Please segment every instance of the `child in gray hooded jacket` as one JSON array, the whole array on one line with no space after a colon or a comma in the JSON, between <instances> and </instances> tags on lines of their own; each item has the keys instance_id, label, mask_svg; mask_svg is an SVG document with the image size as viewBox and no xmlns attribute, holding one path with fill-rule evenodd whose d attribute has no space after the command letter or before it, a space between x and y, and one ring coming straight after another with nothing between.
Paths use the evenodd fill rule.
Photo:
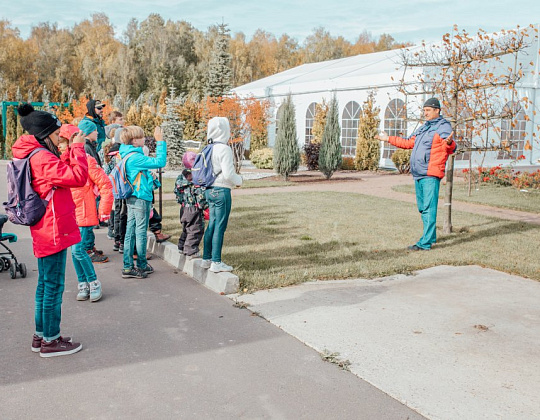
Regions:
<instances>
[{"instance_id":1,"label":"child in gray hooded jacket","mask_svg":"<svg viewBox=\"0 0 540 420\"><path fill-rule=\"evenodd\" d=\"M224 263L221 258L224 234L226 230L231 209L231 188L242 185L242 178L235 170L232 150L228 144L230 136L230 127L228 119L224 117L213 117L208 123L207 139L212 140L214 144L212 151L212 164L214 174L219 174L216 178L214 184L206 189L205 196L209 206L209 223L204 236L204 247L202 267L208 268L213 272L223 272L232 271L234 268Z\"/></svg>"}]
</instances>

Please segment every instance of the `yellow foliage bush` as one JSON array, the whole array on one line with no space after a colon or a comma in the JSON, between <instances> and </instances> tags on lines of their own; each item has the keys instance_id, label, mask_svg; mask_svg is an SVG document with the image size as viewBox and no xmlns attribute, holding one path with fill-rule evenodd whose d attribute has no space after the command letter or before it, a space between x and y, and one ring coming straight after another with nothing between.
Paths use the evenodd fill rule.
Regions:
<instances>
[{"instance_id":1,"label":"yellow foliage bush","mask_svg":"<svg viewBox=\"0 0 540 420\"><path fill-rule=\"evenodd\" d=\"M400 173L406 174L410 172L410 159L412 150L402 149L398 149L392 154L391 158L394 164Z\"/></svg>"},{"instance_id":2,"label":"yellow foliage bush","mask_svg":"<svg viewBox=\"0 0 540 420\"><path fill-rule=\"evenodd\" d=\"M260 169L273 169L273 149L269 148L263 148L257 150L251 151L250 155L250 159L254 166Z\"/></svg>"}]
</instances>

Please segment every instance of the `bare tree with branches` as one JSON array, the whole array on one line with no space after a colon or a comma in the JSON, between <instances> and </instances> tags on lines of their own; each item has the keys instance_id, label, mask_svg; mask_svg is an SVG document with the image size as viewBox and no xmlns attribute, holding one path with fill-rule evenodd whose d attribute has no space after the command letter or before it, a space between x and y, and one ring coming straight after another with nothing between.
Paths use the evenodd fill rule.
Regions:
<instances>
[{"instance_id":1,"label":"bare tree with branches","mask_svg":"<svg viewBox=\"0 0 540 420\"><path fill-rule=\"evenodd\" d=\"M532 102L527 96L519 97L517 87L518 83L533 66L531 59L526 57L528 49L538 37L538 29L532 26L501 31L489 34L482 30L473 36L455 26L452 32L444 35L442 42L403 49L401 56L401 63L403 67L403 76L400 82L400 91L414 101L414 96L435 96L441 99L444 117L451 122L458 148L456 154L468 153L469 157L475 152L499 151L510 152L521 139L509 139L501 136L501 122L504 121L511 126L515 126L518 113L522 110L530 109ZM444 233L450 233L452 229L451 211L455 154L448 157L444 211Z\"/></svg>"}]
</instances>

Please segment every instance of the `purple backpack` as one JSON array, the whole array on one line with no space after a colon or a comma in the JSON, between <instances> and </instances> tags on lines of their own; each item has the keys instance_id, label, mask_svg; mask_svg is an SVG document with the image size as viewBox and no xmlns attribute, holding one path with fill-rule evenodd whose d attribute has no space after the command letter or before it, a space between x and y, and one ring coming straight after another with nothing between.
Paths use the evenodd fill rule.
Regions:
<instances>
[{"instance_id":1,"label":"purple backpack","mask_svg":"<svg viewBox=\"0 0 540 420\"><path fill-rule=\"evenodd\" d=\"M37 148L24 158L20 159L13 159L7 166L7 175L8 201L3 203L8 217L11 223L28 226L32 226L39 222L45 213L48 201L41 199L39 195L35 192L31 184L32 179L31 174L30 158L37 152L48 149L42 148Z\"/></svg>"}]
</instances>

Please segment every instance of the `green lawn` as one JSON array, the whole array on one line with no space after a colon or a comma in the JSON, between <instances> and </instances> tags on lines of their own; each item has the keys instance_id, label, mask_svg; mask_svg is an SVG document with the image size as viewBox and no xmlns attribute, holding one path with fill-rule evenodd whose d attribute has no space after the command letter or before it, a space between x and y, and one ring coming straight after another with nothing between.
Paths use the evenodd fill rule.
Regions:
<instances>
[{"instance_id":1,"label":"green lawn","mask_svg":"<svg viewBox=\"0 0 540 420\"><path fill-rule=\"evenodd\" d=\"M233 208L225 240L223 260L235 267L235 273L239 275L242 289L249 291L290 285L313 279L371 278L409 272L437 265L465 265L476 264L540 280L540 249L539 245L540 226L512 221L505 221L467 213L453 212L453 222L456 233L443 236L438 225L439 241L435 248L428 252L407 253L406 247L416 242L422 230L421 220L414 204L355 194L301 192L297 193L280 193L234 197ZM177 240L181 230L178 220L178 206L171 201L164 204L164 231L174 235L173 241Z\"/></svg>"},{"instance_id":2,"label":"green lawn","mask_svg":"<svg viewBox=\"0 0 540 420\"><path fill-rule=\"evenodd\" d=\"M297 185L297 183L280 180L276 180L263 178L264 179L250 180L244 180L242 187L243 189L250 188L280 187L284 186L288 186ZM163 193L173 193L174 187L175 179L171 178L163 178Z\"/></svg>"},{"instance_id":3,"label":"green lawn","mask_svg":"<svg viewBox=\"0 0 540 420\"><path fill-rule=\"evenodd\" d=\"M459 201L481 204L497 207L536 213L540 213L540 192L533 190L529 190L529 192L522 192L515 188L511 187L504 187L493 185L483 184L476 190L474 186L469 198L467 185L460 183L454 186L453 193L453 199ZM396 191L414 194L414 184L409 184L392 187ZM445 186L441 185L439 197L443 199L445 192Z\"/></svg>"}]
</instances>

